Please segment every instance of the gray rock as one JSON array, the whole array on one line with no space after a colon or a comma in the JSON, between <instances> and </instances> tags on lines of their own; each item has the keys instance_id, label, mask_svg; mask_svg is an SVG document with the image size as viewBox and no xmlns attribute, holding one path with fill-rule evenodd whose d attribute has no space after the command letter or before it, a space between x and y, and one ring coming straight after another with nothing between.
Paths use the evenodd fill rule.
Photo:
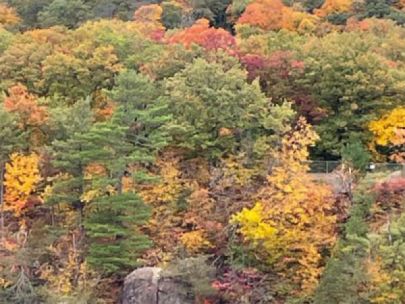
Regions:
<instances>
[{"instance_id":1,"label":"gray rock","mask_svg":"<svg viewBox=\"0 0 405 304\"><path fill-rule=\"evenodd\" d=\"M160 278L159 283L158 300L158 304L192 304L194 303L192 295L190 292L191 286L187 283L178 279L171 277L166 277L164 276Z\"/></svg>"},{"instance_id":2,"label":"gray rock","mask_svg":"<svg viewBox=\"0 0 405 304\"><path fill-rule=\"evenodd\" d=\"M193 304L194 301L190 291L191 287L189 283L183 281L178 278L165 275L164 276L161 268L145 267L136 270L127 276L124 283L122 298L122 304Z\"/></svg>"}]
</instances>

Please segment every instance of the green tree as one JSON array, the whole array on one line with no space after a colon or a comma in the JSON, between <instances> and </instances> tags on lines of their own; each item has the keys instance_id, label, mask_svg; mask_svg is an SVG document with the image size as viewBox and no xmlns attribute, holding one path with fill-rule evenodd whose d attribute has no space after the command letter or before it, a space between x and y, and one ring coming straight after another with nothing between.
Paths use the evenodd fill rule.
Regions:
<instances>
[{"instance_id":1,"label":"green tree","mask_svg":"<svg viewBox=\"0 0 405 304\"><path fill-rule=\"evenodd\" d=\"M116 76L116 84L114 88L107 93L114 101L118 102L119 107L115 115L120 124L130 127L127 133L127 140L135 146L140 159L153 160L153 156L162 148L168 144L169 137L167 132L162 129L172 117L169 112L167 101L162 96L162 89L145 76L142 75L133 70L127 70Z\"/></svg>"},{"instance_id":2,"label":"green tree","mask_svg":"<svg viewBox=\"0 0 405 304\"><path fill-rule=\"evenodd\" d=\"M192 63L187 65L185 69L165 81L166 92L173 118L168 127L176 143L197 153L202 153L211 158L215 158L242 149L248 154L252 154L255 142L269 143L272 134L279 132L285 126L284 122L291 118L293 112L286 104L280 108L273 107L261 91L258 82L248 83L246 73L240 69L239 65L231 62L226 63L211 63L201 59L197 59Z\"/></svg>"},{"instance_id":3,"label":"green tree","mask_svg":"<svg viewBox=\"0 0 405 304\"><path fill-rule=\"evenodd\" d=\"M38 17L39 13L52 3L53 0L9 0L8 3L15 8L18 13L23 19L23 28L33 28L39 26L39 22Z\"/></svg>"},{"instance_id":4,"label":"green tree","mask_svg":"<svg viewBox=\"0 0 405 304\"><path fill-rule=\"evenodd\" d=\"M196 20L201 18L205 18L211 21L215 26L220 27L227 27L226 18L226 10L228 6L231 2L230 0L191 0L190 2L193 9L193 15Z\"/></svg>"},{"instance_id":5,"label":"green tree","mask_svg":"<svg viewBox=\"0 0 405 304\"><path fill-rule=\"evenodd\" d=\"M50 126L54 133L54 140L51 145L53 164L61 174L54 182L52 186L52 192L47 199L47 203L51 205L66 204L72 209L77 211L78 218L77 222L77 226L81 226L83 213L84 203L81 198L84 192L84 172L88 161L83 156L83 151L88 144L84 135L91 127L93 119L90 104L90 99L86 99L87 100L78 101L74 106L51 110L51 119ZM65 114L68 121L66 121L67 125L63 124L57 119Z\"/></svg>"},{"instance_id":6,"label":"green tree","mask_svg":"<svg viewBox=\"0 0 405 304\"><path fill-rule=\"evenodd\" d=\"M176 28L181 26L183 19L183 8L175 3L171 2L163 2L162 5L163 10L162 17L162 22L166 29L171 29Z\"/></svg>"},{"instance_id":7,"label":"green tree","mask_svg":"<svg viewBox=\"0 0 405 304\"><path fill-rule=\"evenodd\" d=\"M343 235L336 245L331 258L327 264L314 297L314 304L321 304L325 303L338 304L342 303L353 304L355 303L364 304L370 303L367 287L369 282L365 263L365 259L369 256L371 243L368 237L368 225L366 221L375 198L369 188L375 183L366 178L364 179L356 190L354 197L354 204L351 210L349 219L344 226Z\"/></svg>"},{"instance_id":8,"label":"green tree","mask_svg":"<svg viewBox=\"0 0 405 304\"><path fill-rule=\"evenodd\" d=\"M349 142L342 150L341 152L342 158L345 162L349 163L354 168L362 171L366 170L366 169L369 164L371 160L371 156L369 152L365 149L364 144L363 146L361 142Z\"/></svg>"},{"instance_id":9,"label":"green tree","mask_svg":"<svg viewBox=\"0 0 405 304\"><path fill-rule=\"evenodd\" d=\"M12 41L13 37L12 33L9 32L3 28L0 28L0 54L5 50L6 50L8 46L9 46Z\"/></svg>"},{"instance_id":10,"label":"green tree","mask_svg":"<svg viewBox=\"0 0 405 304\"><path fill-rule=\"evenodd\" d=\"M139 183L145 183L150 181L145 166L152 163L157 152L167 144L167 136L162 127L170 117L167 113L167 106L160 97L160 91L151 80L131 70L121 73L116 80L116 85L109 93L118 106L111 120L107 122L95 125L85 136L89 145L84 151L84 158L101 165L105 170L105 174L91 179L90 190L102 193L93 198L86 208L86 232L90 239L88 260L91 265L108 273L120 271L137 264L136 256L150 245L147 237L140 232L139 228L149 217L150 211L133 189L124 189L122 183L125 176L130 176ZM137 170L132 170L130 166L136 166Z\"/></svg>"},{"instance_id":11,"label":"green tree","mask_svg":"<svg viewBox=\"0 0 405 304\"><path fill-rule=\"evenodd\" d=\"M38 14L38 18L40 23L43 27L48 27L56 25L63 25L69 28L75 27L79 25L85 21L90 18L90 7L86 3L81 0L55 0L47 6Z\"/></svg>"},{"instance_id":12,"label":"green tree","mask_svg":"<svg viewBox=\"0 0 405 304\"><path fill-rule=\"evenodd\" d=\"M83 150L81 157L90 163L94 162L101 165L105 173L100 175L96 175L86 179L85 191L97 193L89 198L86 197L86 192L82 198L86 204L84 225L89 242L87 256L86 258L90 266L104 273L119 273L138 264L136 258L140 252L150 246L148 238L139 230L139 226L145 223L149 217L150 211L137 194L124 191L122 181L130 165L138 161L140 156L126 138L129 127L123 127L115 122L98 123L82 138L86 139L87 145Z\"/></svg>"},{"instance_id":13,"label":"green tree","mask_svg":"<svg viewBox=\"0 0 405 304\"><path fill-rule=\"evenodd\" d=\"M372 49L380 44L372 34L359 35L358 33L351 33L334 33L313 41L309 46L308 52L304 51L305 72L302 79L297 81L304 85L317 101L319 106L325 110L326 116L317 128L321 140L317 147L317 154L329 157L338 157L344 146L352 141L358 141L364 144L368 141L369 134L366 129L369 121L375 118L376 114L394 106L397 100L402 100L404 93L400 85L404 80L404 74L398 73Z\"/></svg>"}]
</instances>

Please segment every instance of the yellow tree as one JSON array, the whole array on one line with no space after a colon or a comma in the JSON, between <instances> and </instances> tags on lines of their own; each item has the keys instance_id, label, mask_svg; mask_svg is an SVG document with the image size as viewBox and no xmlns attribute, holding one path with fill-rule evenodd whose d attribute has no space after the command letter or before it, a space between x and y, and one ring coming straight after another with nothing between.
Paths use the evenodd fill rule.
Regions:
<instances>
[{"instance_id":1,"label":"yellow tree","mask_svg":"<svg viewBox=\"0 0 405 304\"><path fill-rule=\"evenodd\" d=\"M20 19L13 8L8 7L7 5L3 4L0 3L0 26L10 26L18 24L20 21Z\"/></svg>"},{"instance_id":2,"label":"yellow tree","mask_svg":"<svg viewBox=\"0 0 405 304\"><path fill-rule=\"evenodd\" d=\"M134 21L138 30L143 34L148 37L153 38L162 38L164 34L164 27L161 22L161 19L163 11L162 7L158 5L154 4L149 4L151 5L146 5L142 6L137 10L135 11L134 16Z\"/></svg>"},{"instance_id":3,"label":"yellow tree","mask_svg":"<svg viewBox=\"0 0 405 304\"><path fill-rule=\"evenodd\" d=\"M373 139L371 143L371 150L375 152L378 150L378 147L384 147L389 149L389 155L391 159L400 161L404 158L405 154L403 150L405 142L405 108L399 107L394 109L390 112L382 116L380 119L372 121L369 125L369 129L373 135Z\"/></svg>"},{"instance_id":4,"label":"yellow tree","mask_svg":"<svg viewBox=\"0 0 405 304\"><path fill-rule=\"evenodd\" d=\"M308 168L305 162L308 156L308 147L314 143L317 137L305 120L300 118L295 128L282 140L282 145L275 157L278 161L271 173L267 178L267 184L260 192L257 197L257 202L252 209L245 209L233 217L233 223L239 224L240 231L246 242L252 244L255 249L256 254L282 277L295 286L295 290L300 294L308 294L315 288L321 271L322 250L329 247L334 243L336 218L331 211L333 203L331 190L327 186L315 184L307 173Z\"/></svg>"},{"instance_id":5,"label":"yellow tree","mask_svg":"<svg viewBox=\"0 0 405 304\"><path fill-rule=\"evenodd\" d=\"M352 0L326 0L322 6L319 9L315 10L315 14L320 17L325 17L331 14L338 13L345 13L350 11L352 7Z\"/></svg>"},{"instance_id":6,"label":"yellow tree","mask_svg":"<svg viewBox=\"0 0 405 304\"><path fill-rule=\"evenodd\" d=\"M21 216L25 208L29 207L30 203L38 203L40 200L31 196L34 194L38 184L41 180L39 168L39 156L34 153L26 155L16 153L11 155L10 160L6 165L5 182L4 180L5 188L5 210L10 211L17 217Z\"/></svg>"}]
</instances>

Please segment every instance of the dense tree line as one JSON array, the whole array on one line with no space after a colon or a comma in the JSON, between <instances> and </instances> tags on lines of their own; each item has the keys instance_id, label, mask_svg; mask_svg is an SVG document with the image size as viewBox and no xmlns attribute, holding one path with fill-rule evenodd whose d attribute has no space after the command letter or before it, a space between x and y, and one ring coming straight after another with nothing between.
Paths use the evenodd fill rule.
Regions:
<instances>
[{"instance_id":1,"label":"dense tree line","mask_svg":"<svg viewBox=\"0 0 405 304\"><path fill-rule=\"evenodd\" d=\"M205 277L191 281L197 303L403 303L404 178L386 178L386 173L365 173L369 161L403 162L405 141L405 38L403 1L368 0L282 1L273 0L197 1L9 1L0 2L0 225L0 303L117 303L123 278L134 268L147 265L179 268L191 261L207 271ZM335 173L343 190L338 193L328 185L313 179L309 171L309 160L342 160Z\"/></svg>"}]
</instances>

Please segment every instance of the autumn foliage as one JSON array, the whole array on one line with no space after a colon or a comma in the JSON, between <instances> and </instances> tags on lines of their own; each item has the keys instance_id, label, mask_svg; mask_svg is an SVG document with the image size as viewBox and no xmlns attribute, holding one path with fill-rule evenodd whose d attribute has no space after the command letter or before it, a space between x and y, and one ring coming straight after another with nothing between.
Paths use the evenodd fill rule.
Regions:
<instances>
[{"instance_id":1,"label":"autumn foliage","mask_svg":"<svg viewBox=\"0 0 405 304\"><path fill-rule=\"evenodd\" d=\"M284 138L278 157L279 164L274 168L272 173L267 177L268 185L260 191L257 197L258 201L252 209L245 209L240 213L234 216L233 221L239 224L241 234L257 248L257 254L261 256L263 261L274 267L280 275L289 279L299 286L298 292L308 293L312 291L322 270L319 266L322 258L322 249L333 245L335 237L335 226L336 218L331 213L333 202L330 189L325 186L317 186L315 191L313 191L315 185L306 173L306 168L302 163L308 156L308 146L314 143L316 136L304 120L300 120L295 130Z\"/></svg>"},{"instance_id":2,"label":"autumn foliage","mask_svg":"<svg viewBox=\"0 0 405 304\"><path fill-rule=\"evenodd\" d=\"M12 212L16 217L20 217L26 208L31 207L29 203L39 202L32 196L36 194L37 187L42 178L41 178L39 170L39 157L34 153L29 155L15 154L11 155L9 163L7 163L5 168L6 170L4 185L5 185L5 205L6 209Z\"/></svg>"},{"instance_id":3,"label":"autumn foliage","mask_svg":"<svg viewBox=\"0 0 405 304\"><path fill-rule=\"evenodd\" d=\"M0 26L10 26L18 24L20 22L20 18L19 17L13 8L8 6L5 4L0 4Z\"/></svg>"},{"instance_id":4,"label":"autumn foliage","mask_svg":"<svg viewBox=\"0 0 405 304\"><path fill-rule=\"evenodd\" d=\"M189 48L193 44L200 45L208 50L231 49L236 46L236 42L234 37L227 31L223 29L217 29L210 27L208 19L201 19L197 20L195 24L188 28L173 34L167 38L168 43L180 43Z\"/></svg>"},{"instance_id":5,"label":"autumn foliage","mask_svg":"<svg viewBox=\"0 0 405 304\"><path fill-rule=\"evenodd\" d=\"M326 0L320 8L315 11L315 14L321 17L323 17L336 13L345 13L349 12L352 8L352 4L353 4L351 0Z\"/></svg>"},{"instance_id":6,"label":"autumn foliage","mask_svg":"<svg viewBox=\"0 0 405 304\"><path fill-rule=\"evenodd\" d=\"M46 122L47 117L47 113L45 107L38 105L37 97L32 94L30 94L25 86L21 84L18 84L8 89L8 96L4 102L4 106L7 111L17 114L20 120L20 124L21 128L26 129L30 126L39 126Z\"/></svg>"},{"instance_id":7,"label":"autumn foliage","mask_svg":"<svg viewBox=\"0 0 405 304\"><path fill-rule=\"evenodd\" d=\"M159 267L184 283L187 295L197 303L215 304L282 303L338 304L343 303L405 303L404 280L405 182L400 164L405 160L405 22L404 1L194 0L150 1L32 0L0 3L0 229L0 303L118 303L121 298L126 275L143 266Z\"/></svg>"}]
</instances>

